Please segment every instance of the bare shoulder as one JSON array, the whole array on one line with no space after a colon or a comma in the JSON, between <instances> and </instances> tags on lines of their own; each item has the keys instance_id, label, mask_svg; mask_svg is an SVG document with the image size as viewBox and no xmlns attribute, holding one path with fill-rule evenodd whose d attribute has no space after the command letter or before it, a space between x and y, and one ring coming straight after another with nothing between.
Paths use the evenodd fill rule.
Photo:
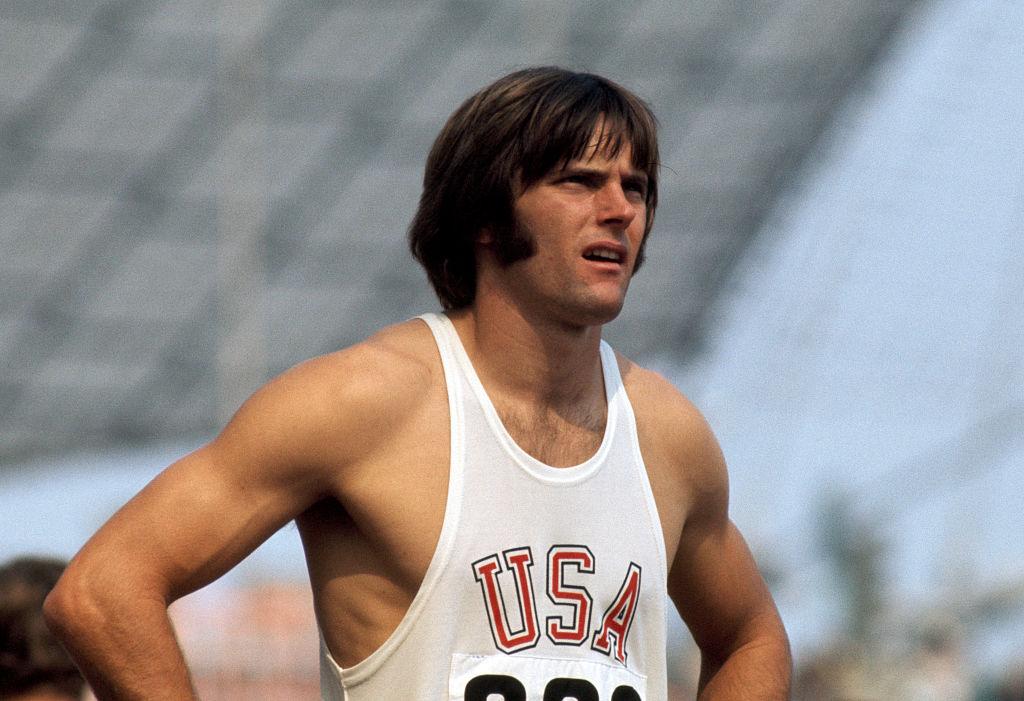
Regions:
<instances>
[{"instance_id":1,"label":"bare shoulder","mask_svg":"<svg viewBox=\"0 0 1024 701\"><path fill-rule=\"evenodd\" d=\"M400 411L421 396L424 387L443 378L437 352L428 327L420 321L412 320L383 329L364 341L348 348L307 361L293 368L279 378L285 387L313 393L314 404L344 412L354 403L358 409L380 408Z\"/></svg>"},{"instance_id":2,"label":"bare shoulder","mask_svg":"<svg viewBox=\"0 0 1024 701\"><path fill-rule=\"evenodd\" d=\"M443 384L443 374L429 329L423 322L412 320L382 330L364 341L348 348L311 359L297 365L273 379L253 394L240 409L216 442L226 443L259 434L259 443L265 451L281 450L290 461L337 466L338 462L358 459L361 452L370 450L413 417L434 394L429 390Z\"/></svg>"},{"instance_id":3,"label":"bare shoulder","mask_svg":"<svg viewBox=\"0 0 1024 701\"><path fill-rule=\"evenodd\" d=\"M653 482L663 484L667 488L675 487L685 491L690 499L699 494L704 498L713 494L726 498L728 488L725 464L718 442L709 424L701 412L683 393L664 377L658 373L640 366L626 358L619 356L619 363L624 385L635 413L642 452Z\"/></svg>"}]
</instances>

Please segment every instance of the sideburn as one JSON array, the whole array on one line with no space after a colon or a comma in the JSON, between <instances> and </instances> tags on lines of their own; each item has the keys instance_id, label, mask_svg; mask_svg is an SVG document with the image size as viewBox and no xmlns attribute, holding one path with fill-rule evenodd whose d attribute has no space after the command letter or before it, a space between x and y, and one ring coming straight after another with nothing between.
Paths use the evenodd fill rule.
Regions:
<instances>
[{"instance_id":1,"label":"sideburn","mask_svg":"<svg viewBox=\"0 0 1024 701\"><path fill-rule=\"evenodd\" d=\"M493 251L497 260L502 267L507 267L519 261L527 259L536 253L535 241L524 228L516 224L502 226L500 230L494 233Z\"/></svg>"}]
</instances>

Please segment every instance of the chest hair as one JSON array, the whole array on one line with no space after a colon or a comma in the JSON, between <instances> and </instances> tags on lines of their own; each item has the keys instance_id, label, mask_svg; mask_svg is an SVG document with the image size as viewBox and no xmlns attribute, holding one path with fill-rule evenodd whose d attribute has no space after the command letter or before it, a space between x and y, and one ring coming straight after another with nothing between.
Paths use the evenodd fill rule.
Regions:
<instances>
[{"instance_id":1,"label":"chest hair","mask_svg":"<svg viewBox=\"0 0 1024 701\"><path fill-rule=\"evenodd\" d=\"M589 407L578 404L564 409L544 408L533 411L515 410L509 407L499 407L498 413L506 429L518 445L531 456L549 465L563 467L580 464L592 456L600 446L604 435L607 413L605 406Z\"/></svg>"}]
</instances>

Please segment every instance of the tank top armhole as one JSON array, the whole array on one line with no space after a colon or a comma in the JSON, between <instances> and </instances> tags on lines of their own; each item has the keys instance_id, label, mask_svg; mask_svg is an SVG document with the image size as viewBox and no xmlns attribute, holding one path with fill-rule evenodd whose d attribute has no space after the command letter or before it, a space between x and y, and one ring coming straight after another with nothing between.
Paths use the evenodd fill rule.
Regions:
<instances>
[{"instance_id":1,"label":"tank top armhole","mask_svg":"<svg viewBox=\"0 0 1024 701\"><path fill-rule=\"evenodd\" d=\"M457 531L463 492L464 447L461 387L452 353L441 322L434 313L415 317L425 322L433 335L443 367L449 407L450 446L448 490L442 527L435 550L422 583L410 606L397 627L383 644L366 658L349 668L340 668L324 645L322 652L327 661L337 669L344 689L351 688L369 679L394 653L412 630L448 563Z\"/></svg>"},{"instance_id":2,"label":"tank top armhole","mask_svg":"<svg viewBox=\"0 0 1024 701\"><path fill-rule=\"evenodd\" d=\"M605 368L605 382L610 383L608 391L609 395L618 406L618 414L624 430L628 432L629 441L633 458L633 465L641 484L650 527L658 547L658 558L665 582L668 574L667 556L664 532L645 461L641 453L637 420L623 382L615 352L606 342L602 341L603 364Z\"/></svg>"}]
</instances>

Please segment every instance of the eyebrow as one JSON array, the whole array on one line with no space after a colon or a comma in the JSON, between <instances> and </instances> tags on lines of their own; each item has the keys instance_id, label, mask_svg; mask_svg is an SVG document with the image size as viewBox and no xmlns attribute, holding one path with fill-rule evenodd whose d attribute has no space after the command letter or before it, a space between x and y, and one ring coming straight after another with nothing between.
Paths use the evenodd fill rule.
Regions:
<instances>
[{"instance_id":1,"label":"eyebrow","mask_svg":"<svg viewBox=\"0 0 1024 701\"><path fill-rule=\"evenodd\" d=\"M583 162L578 162L574 164L570 163L563 167L554 169L550 174L554 177L563 177L570 174L585 175L590 177L607 178L609 173L605 170L588 166ZM635 186L640 186L646 189L649 182L649 178L647 174L640 170L633 170L622 177L624 183Z\"/></svg>"},{"instance_id":2,"label":"eyebrow","mask_svg":"<svg viewBox=\"0 0 1024 701\"><path fill-rule=\"evenodd\" d=\"M640 188L645 192L648 188L649 178L647 174L640 171L636 171L630 174L629 174L623 178L623 182Z\"/></svg>"}]
</instances>

